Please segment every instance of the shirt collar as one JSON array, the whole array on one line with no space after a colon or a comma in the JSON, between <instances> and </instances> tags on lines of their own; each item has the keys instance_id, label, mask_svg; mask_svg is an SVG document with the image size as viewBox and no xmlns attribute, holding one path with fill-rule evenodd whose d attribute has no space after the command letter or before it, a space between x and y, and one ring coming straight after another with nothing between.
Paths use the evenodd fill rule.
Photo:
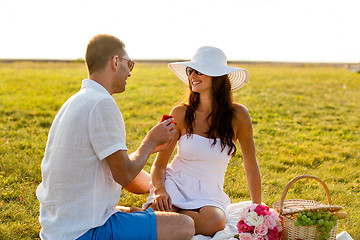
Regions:
<instances>
[{"instance_id":1,"label":"shirt collar","mask_svg":"<svg viewBox=\"0 0 360 240\"><path fill-rule=\"evenodd\" d=\"M81 89L88 88L92 88L102 93L110 95L110 93L100 84L93 80L89 79L84 79L82 82L82 84Z\"/></svg>"}]
</instances>

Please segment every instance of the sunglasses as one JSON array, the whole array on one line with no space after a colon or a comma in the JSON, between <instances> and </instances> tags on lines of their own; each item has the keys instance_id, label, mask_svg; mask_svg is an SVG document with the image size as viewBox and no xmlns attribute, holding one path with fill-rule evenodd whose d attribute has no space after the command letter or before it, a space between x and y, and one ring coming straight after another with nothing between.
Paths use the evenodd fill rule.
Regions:
<instances>
[{"instance_id":1,"label":"sunglasses","mask_svg":"<svg viewBox=\"0 0 360 240\"><path fill-rule=\"evenodd\" d=\"M131 72L133 70L135 63L135 61L130 59L124 58L122 58L122 59L127 61L129 70Z\"/></svg>"},{"instance_id":2,"label":"sunglasses","mask_svg":"<svg viewBox=\"0 0 360 240\"><path fill-rule=\"evenodd\" d=\"M199 76L203 75L203 74L196 70L192 68L188 67L186 67L186 74L189 78L190 76L194 71L195 73L195 74Z\"/></svg>"}]
</instances>

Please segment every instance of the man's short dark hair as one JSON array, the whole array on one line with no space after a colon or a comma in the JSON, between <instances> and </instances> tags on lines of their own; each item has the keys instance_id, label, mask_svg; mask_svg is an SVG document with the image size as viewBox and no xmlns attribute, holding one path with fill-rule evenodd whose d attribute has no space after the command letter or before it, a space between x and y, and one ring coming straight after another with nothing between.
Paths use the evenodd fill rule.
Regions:
<instances>
[{"instance_id":1,"label":"man's short dark hair","mask_svg":"<svg viewBox=\"0 0 360 240\"><path fill-rule=\"evenodd\" d=\"M123 52L124 52L125 44L117 38L111 35L104 34L100 34L93 37L90 41L87 46L85 57L86 62L89 73L90 74L96 71L101 70L105 67L110 57L117 55L122 56Z\"/></svg>"}]
</instances>

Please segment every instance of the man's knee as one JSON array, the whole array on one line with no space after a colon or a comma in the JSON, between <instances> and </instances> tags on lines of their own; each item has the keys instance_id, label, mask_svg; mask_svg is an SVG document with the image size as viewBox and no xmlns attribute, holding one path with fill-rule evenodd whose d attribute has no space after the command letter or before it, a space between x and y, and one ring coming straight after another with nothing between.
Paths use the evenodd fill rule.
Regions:
<instances>
[{"instance_id":1,"label":"man's knee","mask_svg":"<svg viewBox=\"0 0 360 240\"><path fill-rule=\"evenodd\" d=\"M181 231L183 232L181 233L184 237L184 239L190 239L194 236L195 232L195 227L194 220L190 217L186 215L182 214L180 215L179 216L179 225L177 226L180 232Z\"/></svg>"},{"instance_id":2,"label":"man's knee","mask_svg":"<svg viewBox=\"0 0 360 240\"><path fill-rule=\"evenodd\" d=\"M195 226L194 222L192 218L186 215L176 213L164 212L156 212L157 220L157 226L158 240L170 240L168 239L177 240L190 240L195 233Z\"/></svg>"}]
</instances>

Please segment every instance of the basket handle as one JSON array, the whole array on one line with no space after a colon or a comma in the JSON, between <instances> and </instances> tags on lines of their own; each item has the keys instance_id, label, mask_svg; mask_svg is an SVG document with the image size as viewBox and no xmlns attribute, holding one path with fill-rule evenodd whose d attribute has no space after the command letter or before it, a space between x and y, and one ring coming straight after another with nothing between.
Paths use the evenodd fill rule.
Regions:
<instances>
[{"instance_id":1,"label":"basket handle","mask_svg":"<svg viewBox=\"0 0 360 240\"><path fill-rule=\"evenodd\" d=\"M332 203L330 193L328 188L324 182L320 179L317 177L310 175L302 175L292 179L286 186L282 194L279 209L281 214L283 211L283 204L288 191L292 185L296 182L301 179L307 178L311 178L316 180L322 185L325 190L327 196L328 204L331 205L332 205Z\"/></svg>"}]
</instances>

